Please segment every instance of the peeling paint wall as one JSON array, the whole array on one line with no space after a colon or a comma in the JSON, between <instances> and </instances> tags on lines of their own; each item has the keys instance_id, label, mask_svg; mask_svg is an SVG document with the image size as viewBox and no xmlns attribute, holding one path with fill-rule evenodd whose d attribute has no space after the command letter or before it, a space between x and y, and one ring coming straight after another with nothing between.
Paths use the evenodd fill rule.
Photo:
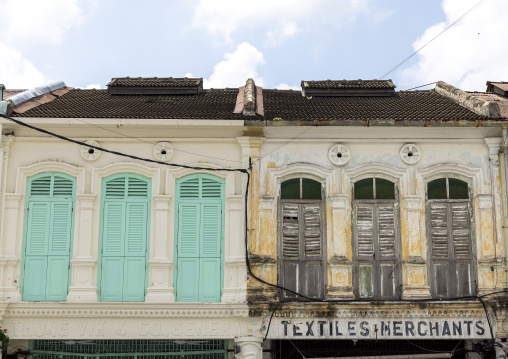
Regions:
<instances>
[{"instance_id":1,"label":"peeling paint wall","mask_svg":"<svg viewBox=\"0 0 508 359\"><path fill-rule=\"evenodd\" d=\"M467 182L470 189L473 214L473 253L478 293L486 293L506 286L503 244L499 160L496 161L499 138L484 138L481 133L472 136L471 129L454 128L450 130L425 128L425 138L417 138L418 129L391 128L391 134L381 131L383 138L372 138L376 130L371 128L347 129L349 138L344 138L344 129L327 127L326 136L320 127L316 131L324 137L319 138L310 131L305 138L289 139L281 129L266 129L264 142L260 149L259 174L259 202L253 201L250 207L252 215L258 211L252 206L259 206L259 213L251 221L259 224L259 234L255 240L253 256L259 255L264 258L263 271L259 272L264 280L276 284L277 276L278 204L280 183L290 178L305 177L320 181L325 189L326 221L327 299L354 298L353 292L352 207L352 184L358 180L371 177L383 178L395 182L399 195L401 243L402 287L402 298L430 298L428 257L429 251L426 216L426 184L435 179L446 177L456 178ZM351 155L349 162L343 166L336 166L328 159L328 151L334 144L343 144L349 148ZM418 163L410 165L403 162L399 153L405 143L415 143L421 150L421 158ZM276 290L266 288L270 295L264 298L274 297ZM248 289L259 287L251 281ZM441 138L444 130L447 134L446 138Z\"/></svg>"}]
</instances>

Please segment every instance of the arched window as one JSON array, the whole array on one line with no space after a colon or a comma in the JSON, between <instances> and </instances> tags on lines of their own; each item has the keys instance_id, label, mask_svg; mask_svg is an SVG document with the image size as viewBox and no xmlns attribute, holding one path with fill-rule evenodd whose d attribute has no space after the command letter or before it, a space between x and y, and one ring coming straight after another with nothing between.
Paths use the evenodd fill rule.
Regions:
<instances>
[{"instance_id":1,"label":"arched window","mask_svg":"<svg viewBox=\"0 0 508 359\"><path fill-rule=\"evenodd\" d=\"M323 298L325 290L324 241L323 235L324 231L324 208L322 188L321 183L305 178L299 178L286 181L281 184L280 204L279 241L279 284L283 287L311 298ZM281 300L306 300L301 297L286 291L282 291Z\"/></svg>"},{"instance_id":2,"label":"arched window","mask_svg":"<svg viewBox=\"0 0 508 359\"><path fill-rule=\"evenodd\" d=\"M27 198L25 220L25 228L22 289L22 298L26 301L65 301L68 293L69 279L70 258L73 234L73 211L75 196L75 179L62 173L44 173L28 179L27 188Z\"/></svg>"},{"instance_id":3,"label":"arched window","mask_svg":"<svg viewBox=\"0 0 508 359\"><path fill-rule=\"evenodd\" d=\"M429 268L431 289L433 297L451 297L466 296L474 294L476 290L476 283L474 279L473 248L471 225L472 221L471 204L468 183L452 178L441 178L428 183L427 188L427 219L429 239L429 255L430 259Z\"/></svg>"},{"instance_id":4,"label":"arched window","mask_svg":"<svg viewBox=\"0 0 508 359\"><path fill-rule=\"evenodd\" d=\"M176 300L182 302L220 302L223 283L223 254L224 220L223 210L224 204L224 180L215 176L204 174L187 176L177 181L176 190L177 206L176 225L176 252L177 256L176 279Z\"/></svg>"},{"instance_id":5,"label":"arched window","mask_svg":"<svg viewBox=\"0 0 508 359\"><path fill-rule=\"evenodd\" d=\"M120 174L111 176L103 180L102 187L101 245L100 294L100 301L144 301L146 288L147 266L147 251L149 234L151 189L150 180L142 176L133 174Z\"/></svg>"},{"instance_id":6,"label":"arched window","mask_svg":"<svg viewBox=\"0 0 508 359\"><path fill-rule=\"evenodd\" d=\"M387 180L379 178L369 178L355 182L353 190L354 194L353 201L354 264L353 279L357 298L388 299L395 299L400 297L401 270L399 216L398 196L395 184Z\"/></svg>"}]
</instances>

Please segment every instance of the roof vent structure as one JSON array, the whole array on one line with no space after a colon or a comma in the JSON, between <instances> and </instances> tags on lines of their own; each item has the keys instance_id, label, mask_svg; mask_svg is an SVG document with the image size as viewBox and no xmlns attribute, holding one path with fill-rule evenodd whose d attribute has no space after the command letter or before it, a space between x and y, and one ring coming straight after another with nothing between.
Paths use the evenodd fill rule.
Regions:
<instances>
[{"instance_id":1,"label":"roof vent structure","mask_svg":"<svg viewBox=\"0 0 508 359\"><path fill-rule=\"evenodd\" d=\"M487 81L487 92L493 92L501 96L508 97L508 82L495 82Z\"/></svg>"},{"instance_id":2,"label":"roof vent structure","mask_svg":"<svg viewBox=\"0 0 508 359\"><path fill-rule=\"evenodd\" d=\"M393 96L395 93L395 86L391 80L335 80L313 81L302 81L301 83L303 95L307 97L322 97L326 96L331 97L364 97Z\"/></svg>"},{"instance_id":3,"label":"roof vent structure","mask_svg":"<svg viewBox=\"0 0 508 359\"><path fill-rule=\"evenodd\" d=\"M113 78L110 83L107 84L109 94L114 95L195 95L200 93L203 89L203 78L156 78L158 77L146 78L139 77L137 78L125 77L123 78Z\"/></svg>"},{"instance_id":4,"label":"roof vent structure","mask_svg":"<svg viewBox=\"0 0 508 359\"><path fill-rule=\"evenodd\" d=\"M67 87L63 81L57 81L44 86L37 87L24 91L9 98L9 99L13 104L15 106L37 97L44 95L56 90L61 89Z\"/></svg>"},{"instance_id":5,"label":"roof vent structure","mask_svg":"<svg viewBox=\"0 0 508 359\"><path fill-rule=\"evenodd\" d=\"M246 81L246 85L239 88L236 105L233 113L241 113L245 116L254 116L258 114L264 116L263 100L262 87L256 87L254 80L250 78Z\"/></svg>"}]
</instances>

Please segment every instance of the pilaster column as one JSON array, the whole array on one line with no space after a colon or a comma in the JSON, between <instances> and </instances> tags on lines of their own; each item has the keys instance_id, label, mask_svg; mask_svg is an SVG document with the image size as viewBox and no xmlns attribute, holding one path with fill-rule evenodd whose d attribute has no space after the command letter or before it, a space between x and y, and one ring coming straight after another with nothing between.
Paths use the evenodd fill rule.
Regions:
<instances>
[{"instance_id":1,"label":"pilaster column","mask_svg":"<svg viewBox=\"0 0 508 359\"><path fill-rule=\"evenodd\" d=\"M97 242L93 240L93 219L94 203L96 199L96 195L92 194L77 194L76 199L75 236L73 243L73 255L71 260L72 270L72 275L71 284L67 298L68 302L95 302L98 300L97 293L98 289L94 281L94 269L97 265L97 258L93 250L93 245Z\"/></svg>"},{"instance_id":2,"label":"pilaster column","mask_svg":"<svg viewBox=\"0 0 508 359\"><path fill-rule=\"evenodd\" d=\"M345 194L329 195L328 198L332 214L331 223L331 235L327 244L327 251L328 265L330 270L331 276L328 280L327 299L337 299L354 298L352 282L351 239L347 234L352 232L348 228L349 221L348 218L348 210L349 200L348 195Z\"/></svg>"},{"instance_id":3,"label":"pilaster column","mask_svg":"<svg viewBox=\"0 0 508 359\"><path fill-rule=\"evenodd\" d=\"M430 288L428 285L426 264L422 247L422 233L424 233L424 225L422 222L424 218L423 203L423 195L405 195L403 198L403 204L404 208L402 220L405 222L405 226L400 226L406 229L402 236L403 281L402 299L407 299L430 298Z\"/></svg>"},{"instance_id":4,"label":"pilaster column","mask_svg":"<svg viewBox=\"0 0 508 359\"><path fill-rule=\"evenodd\" d=\"M240 352L236 356L237 359L263 359L263 354L262 345L263 339L256 337L242 337L235 340L235 345L239 346Z\"/></svg>"},{"instance_id":5,"label":"pilaster column","mask_svg":"<svg viewBox=\"0 0 508 359\"><path fill-rule=\"evenodd\" d=\"M499 153L502 142L502 137L495 137L493 138L485 138L485 142L489 150L489 156L491 179L491 183L493 203L493 211L495 223L494 226L494 239L495 243L494 247L495 253L495 263L493 263L495 270L495 288L504 288L506 282L505 273L503 268L505 255L503 241L503 214L501 184L502 186L500 167L500 158Z\"/></svg>"},{"instance_id":6,"label":"pilaster column","mask_svg":"<svg viewBox=\"0 0 508 359\"><path fill-rule=\"evenodd\" d=\"M150 244L150 251L151 255L149 261L149 280L145 302L175 302L173 282L173 274L174 242L167 240L174 237L169 235L168 229L169 218L171 195L158 195L153 197L154 209L154 232L152 236L154 239Z\"/></svg>"},{"instance_id":7,"label":"pilaster column","mask_svg":"<svg viewBox=\"0 0 508 359\"><path fill-rule=\"evenodd\" d=\"M21 208L21 203L22 195L15 193L4 193L3 224L2 230L3 255L0 259L0 266L3 277L2 284L3 299L7 301L21 301L20 284L20 279L19 270L16 269L21 259L21 250L17 256L16 246L21 249L23 226L23 212Z\"/></svg>"}]
</instances>

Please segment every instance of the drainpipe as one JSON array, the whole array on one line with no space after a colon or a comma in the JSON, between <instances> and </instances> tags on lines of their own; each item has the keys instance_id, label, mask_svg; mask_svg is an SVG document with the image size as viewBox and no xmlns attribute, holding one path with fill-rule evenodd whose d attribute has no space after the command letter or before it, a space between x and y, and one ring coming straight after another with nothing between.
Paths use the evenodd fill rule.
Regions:
<instances>
[{"instance_id":1,"label":"drainpipe","mask_svg":"<svg viewBox=\"0 0 508 359\"><path fill-rule=\"evenodd\" d=\"M508 205L507 186L507 182L506 178L507 174L506 169L506 156L508 149L508 134L507 127L503 127L503 139L502 146L500 152L500 159L501 181L502 212L503 214L503 243L505 251L505 261L508 261ZM508 272L508 268L506 268L504 272Z\"/></svg>"}]
</instances>

